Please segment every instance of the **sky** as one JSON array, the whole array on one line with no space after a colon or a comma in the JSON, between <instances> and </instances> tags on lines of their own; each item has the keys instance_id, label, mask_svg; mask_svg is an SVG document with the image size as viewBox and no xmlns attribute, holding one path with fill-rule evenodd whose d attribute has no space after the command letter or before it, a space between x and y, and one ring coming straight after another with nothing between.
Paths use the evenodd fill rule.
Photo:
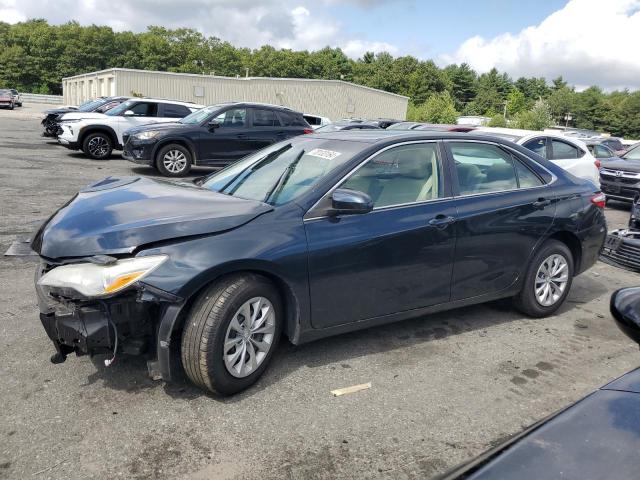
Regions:
<instances>
[{"instance_id":1,"label":"sky","mask_svg":"<svg viewBox=\"0 0 640 480\"><path fill-rule=\"evenodd\" d=\"M481 73L495 67L513 76L545 76L549 80L561 75L579 89L596 84L608 90L625 88L640 89L640 59L636 51L640 43L640 0L384 0L108 0L0 0L0 20L13 23L30 18L44 18L54 25L76 19L82 24L106 24L117 30L144 31L148 25L195 28L207 35L216 36L237 46L254 48L267 44L282 48L315 50L326 46L339 47L352 58L358 58L366 51L387 51L395 55L412 55L422 59L433 59L439 65L466 62Z\"/></svg>"}]
</instances>

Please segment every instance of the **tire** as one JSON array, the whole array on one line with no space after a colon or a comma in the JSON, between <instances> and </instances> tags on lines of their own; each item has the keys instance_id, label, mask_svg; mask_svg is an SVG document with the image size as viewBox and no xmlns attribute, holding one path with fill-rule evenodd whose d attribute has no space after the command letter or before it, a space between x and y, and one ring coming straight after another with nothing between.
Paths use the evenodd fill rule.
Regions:
<instances>
[{"instance_id":1,"label":"tire","mask_svg":"<svg viewBox=\"0 0 640 480\"><path fill-rule=\"evenodd\" d=\"M10 110L14 110L15 106L13 103L12 103L9 108Z\"/></svg>"},{"instance_id":2,"label":"tire","mask_svg":"<svg viewBox=\"0 0 640 480\"><path fill-rule=\"evenodd\" d=\"M172 177L180 177L184 176L190 171L192 163L192 157L190 151L184 146L177 144L168 144L160 149L155 160L155 164L158 171L165 176Z\"/></svg>"},{"instance_id":3,"label":"tire","mask_svg":"<svg viewBox=\"0 0 640 480\"><path fill-rule=\"evenodd\" d=\"M202 389L222 395L231 395L247 388L257 381L266 369L277 347L282 330L283 317L282 303L278 292L272 283L263 277L253 274L231 275L219 281L208 288L198 298L185 322L181 343L181 358L183 367L190 380ZM253 335L242 329L244 322L243 308L248 305L250 317L256 313L257 299L261 299L258 316L264 312L263 323L258 328L272 333L259 332ZM268 345L266 351L260 350L255 342L263 346ZM252 357L257 364L251 365ZM225 353L225 344L230 345ZM268 317L268 312L272 312L272 316ZM238 332L245 331L244 335Z\"/></svg>"},{"instance_id":4,"label":"tire","mask_svg":"<svg viewBox=\"0 0 640 480\"><path fill-rule=\"evenodd\" d=\"M109 158L113 150L113 142L111 138L107 133L101 132L94 132L96 133L91 133L84 138L82 145L82 151L88 156L94 159L101 160Z\"/></svg>"},{"instance_id":5,"label":"tire","mask_svg":"<svg viewBox=\"0 0 640 480\"><path fill-rule=\"evenodd\" d=\"M540 248L531 261L528 267L522 290L513 300L514 307L526 315L536 318L541 318L551 315L562 305L570 290L574 272L574 263L572 253L564 243L556 240L548 240ZM547 282L549 295L545 298L550 304L542 303L536 294L536 282L542 295L545 291L544 285L545 281L543 268L543 264L551 259L558 259L559 262L563 261L566 266L551 278L561 279L565 277L562 273L566 271L566 278L563 289L559 292L560 282Z\"/></svg>"}]
</instances>

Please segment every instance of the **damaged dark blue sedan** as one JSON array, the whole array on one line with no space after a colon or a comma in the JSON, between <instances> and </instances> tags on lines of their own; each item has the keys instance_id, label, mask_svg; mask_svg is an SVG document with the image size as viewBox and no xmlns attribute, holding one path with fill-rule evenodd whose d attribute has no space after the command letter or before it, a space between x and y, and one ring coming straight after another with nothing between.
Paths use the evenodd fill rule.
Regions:
<instances>
[{"instance_id":1,"label":"damaged dark blue sedan","mask_svg":"<svg viewBox=\"0 0 640 480\"><path fill-rule=\"evenodd\" d=\"M536 318L554 313L568 295L573 277L595 263L605 238L604 197L593 183L575 178L539 156L508 141L476 135L448 133L401 133L373 131L332 133L297 137L271 146L195 183L179 183L135 177L107 178L84 189L43 224L31 244L43 261L35 274L42 322L57 351L51 361L61 362L70 354L108 354L107 364L120 352L147 355L152 375L170 380L180 362L188 377L201 388L228 395L248 387L262 375L283 335L295 344L349 331L511 296L517 309Z\"/></svg>"}]
</instances>

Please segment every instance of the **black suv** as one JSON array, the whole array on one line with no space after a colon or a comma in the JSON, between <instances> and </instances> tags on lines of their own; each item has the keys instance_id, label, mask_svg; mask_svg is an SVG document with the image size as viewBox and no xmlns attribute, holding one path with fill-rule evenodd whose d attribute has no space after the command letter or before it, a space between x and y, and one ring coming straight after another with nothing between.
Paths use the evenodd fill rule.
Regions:
<instances>
[{"instance_id":1,"label":"black suv","mask_svg":"<svg viewBox=\"0 0 640 480\"><path fill-rule=\"evenodd\" d=\"M312 129L300 113L285 107L260 103L234 102L210 106L195 112L175 123L157 124L131 128L123 134L123 157L135 163L151 165L156 168L165 176L177 177L186 175L192 166L225 166L251 153L276 142L301 134L314 133Z\"/></svg>"},{"instance_id":2,"label":"black suv","mask_svg":"<svg viewBox=\"0 0 640 480\"><path fill-rule=\"evenodd\" d=\"M61 132L59 124L60 119L65 113L74 112L89 112L104 113L109 110L129 99L131 97L101 97L97 99L88 101L82 104L78 107L67 107L45 110L45 116L41 122L44 129L43 137L57 137Z\"/></svg>"}]
</instances>

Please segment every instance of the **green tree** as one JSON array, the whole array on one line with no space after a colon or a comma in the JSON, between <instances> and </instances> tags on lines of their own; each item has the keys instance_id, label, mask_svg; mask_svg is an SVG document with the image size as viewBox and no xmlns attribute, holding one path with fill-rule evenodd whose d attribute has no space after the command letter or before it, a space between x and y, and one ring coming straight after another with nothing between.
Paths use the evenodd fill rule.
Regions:
<instances>
[{"instance_id":1,"label":"green tree","mask_svg":"<svg viewBox=\"0 0 640 480\"><path fill-rule=\"evenodd\" d=\"M525 110L526 106L526 100L524 95L518 88L513 88L507 96L507 110L508 114L512 116Z\"/></svg>"},{"instance_id":2,"label":"green tree","mask_svg":"<svg viewBox=\"0 0 640 480\"><path fill-rule=\"evenodd\" d=\"M531 109L526 111L521 112L515 117L513 125L515 128L531 130L542 130L552 125L553 121L549 106L543 99L537 101Z\"/></svg>"},{"instance_id":3,"label":"green tree","mask_svg":"<svg viewBox=\"0 0 640 480\"><path fill-rule=\"evenodd\" d=\"M433 93L426 102L422 105L413 109L409 112L413 121L420 121L432 123L439 123L450 124L455 123L459 114L455 109L454 103L448 91Z\"/></svg>"},{"instance_id":4,"label":"green tree","mask_svg":"<svg viewBox=\"0 0 640 480\"><path fill-rule=\"evenodd\" d=\"M444 72L447 76L451 84L450 90L455 102L456 109L461 111L475 98L477 90L477 75L475 71L470 68L468 64L464 63L460 65L450 65L445 68Z\"/></svg>"}]
</instances>

